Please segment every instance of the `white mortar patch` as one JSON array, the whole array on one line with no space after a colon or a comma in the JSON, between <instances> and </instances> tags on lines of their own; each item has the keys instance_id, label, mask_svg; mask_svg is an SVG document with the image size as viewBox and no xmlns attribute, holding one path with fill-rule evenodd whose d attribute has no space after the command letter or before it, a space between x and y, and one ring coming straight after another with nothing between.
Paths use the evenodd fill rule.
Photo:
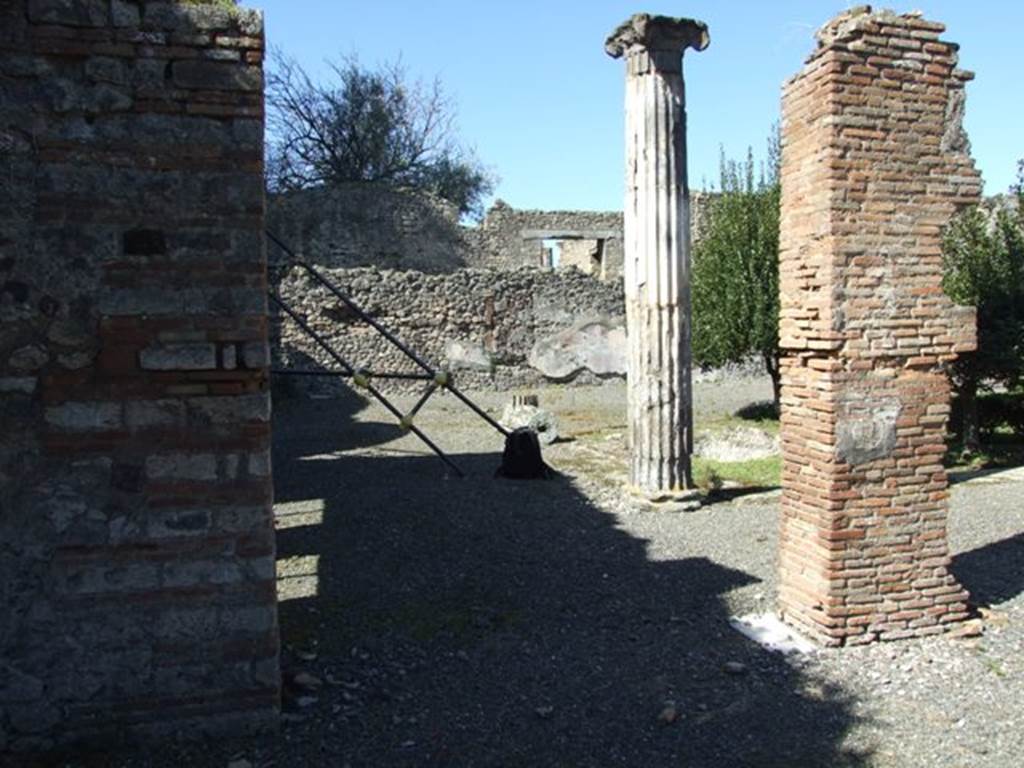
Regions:
<instances>
[{"instance_id":1,"label":"white mortar patch","mask_svg":"<svg viewBox=\"0 0 1024 768\"><path fill-rule=\"evenodd\" d=\"M773 613L767 614L750 614L738 617L730 617L729 622L732 627L749 639L757 643L768 650L786 655L795 654L812 654L819 649L813 642L798 634L792 627L785 624Z\"/></svg>"}]
</instances>

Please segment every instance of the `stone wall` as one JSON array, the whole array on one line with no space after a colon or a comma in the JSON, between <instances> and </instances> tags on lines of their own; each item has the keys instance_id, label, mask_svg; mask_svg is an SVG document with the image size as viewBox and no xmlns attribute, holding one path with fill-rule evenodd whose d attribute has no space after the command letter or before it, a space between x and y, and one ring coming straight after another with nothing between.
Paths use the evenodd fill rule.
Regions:
<instances>
[{"instance_id":1,"label":"stone wall","mask_svg":"<svg viewBox=\"0 0 1024 768\"><path fill-rule=\"evenodd\" d=\"M334 284L436 366L453 369L459 386L497 388L527 386L556 379L592 383L600 376L625 375L622 286L608 284L574 270L558 271L523 268L506 271L466 269L445 275L372 269L325 270ZM327 337L352 365L377 371L416 371L406 358L301 271L293 269L280 283L281 296L319 333ZM293 321L286 318L273 332L276 363L296 369L338 368ZM291 384L323 392L336 391L337 382L288 380ZM409 388L383 382L382 389Z\"/></svg>"},{"instance_id":2,"label":"stone wall","mask_svg":"<svg viewBox=\"0 0 1024 768\"><path fill-rule=\"evenodd\" d=\"M948 363L974 346L973 311L954 306L942 291L940 231L957 209L979 201L980 183L961 124L967 73L957 69L957 45L938 39L944 27L913 14L901 15L861 8L841 15L818 32L818 46L801 73L785 85L783 98L781 296L783 496L780 548L780 600L785 618L829 644L857 643L939 633L966 614L966 594L950 574L946 529L948 489L942 460L949 407Z\"/></svg>"},{"instance_id":3,"label":"stone wall","mask_svg":"<svg viewBox=\"0 0 1024 768\"><path fill-rule=\"evenodd\" d=\"M296 252L316 264L334 268L374 267L439 274L467 267L493 269L514 269L519 267L576 269L611 283L622 279L623 263L622 235L623 219L621 212L519 210L498 199L478 226L460 225L457 208L436 196L418 190L379 183L353 182L270 196L267 212L268 228ZM691 192L691 235L696 239L704 226L711 193Z\"/></svg>"},{"instance_id":4,"label":"stone wall","mask_svg":"<svg viewBox=\"0 0 1024 768\"><path fill-rule=\"evenodd\" d=\"M458 208L428 193L378 183L348 183L272 196L268 202L267 218L268 228L296 251L315 263L331 267L360 267L369 266L405 270L412 269L430 273L449 272L466 264L466 243L463 228L458 225Z\"/></svg>"},{"instance_id":5,"label":"stone wall","mask_svg":"<svg viewBox=\"0 0 1024 768\"><path fill-rule=\"evenodd\" d=\"M279 677L269 445L262 164L262 19L256 11L117 0L8 0L0 4L0 636L0 752L45 750L55 744L94 739L111 746L139 734L192 733L273 725L279 706Z\"/></svg>"},{"instance_id":6,"label":"stone wall","mask_svg":"<svg viewBox=\"0 0 1024 768\"><path fill-rule=\"evenodd\" d=\"M588 240L598 248L601 266L594 270L585 268L581 270L610 281L622 279L622 212L616 212L518 210L499 200L488 211L480 226L468 231L469 242L466 260L471 266L498 269L508 269L523 266L542 267L551 265L550 256L546 254L545 241L567 240L570 244L577 240ZM586 261L575 261L571 256L566 263L587 267Z\"/></svg>"}]
</instances>

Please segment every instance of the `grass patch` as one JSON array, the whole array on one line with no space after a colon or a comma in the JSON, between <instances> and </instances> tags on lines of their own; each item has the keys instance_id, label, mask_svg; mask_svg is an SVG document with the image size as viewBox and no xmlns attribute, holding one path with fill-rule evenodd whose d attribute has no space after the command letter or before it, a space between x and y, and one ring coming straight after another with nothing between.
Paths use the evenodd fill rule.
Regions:
<instances>
[{"instance_id":1,"label":"grass patch","mask_svg":"<svg viewBox=\"0 0 1024 768\"><path fill-rule=\"evenodd\" d=\"M774 488L779 486L781 475L781 456L773 456L764 458L737 462L717 461L694 457L693 462L694 481L699 488L710 491L722 488L725 483L732 483L744 487Z\"/></svg>"}]
</instances>

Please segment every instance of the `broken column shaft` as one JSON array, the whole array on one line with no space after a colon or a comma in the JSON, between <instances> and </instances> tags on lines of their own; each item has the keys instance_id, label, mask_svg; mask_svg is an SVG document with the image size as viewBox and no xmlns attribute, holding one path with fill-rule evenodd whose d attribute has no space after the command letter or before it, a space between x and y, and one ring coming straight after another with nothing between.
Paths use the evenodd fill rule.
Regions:
<instances>
[{"instance_id":1,"label":"broken column shaft","mask_svg":"<svg viewBox=\"0 0 1024 768\"><path fill-rule=\"evenodd\" d=\"M626 58L626 189L624 219L624 271L629 351L628 390L630 462L630 485L650 497L691 490L692 417L689 260L689 196L687 187L684 92L681 57L688 46L703 51L709 40L706 25L693 20L636 14L614 31L604 46L610 56Z\"/></svg>"}]
</instances>

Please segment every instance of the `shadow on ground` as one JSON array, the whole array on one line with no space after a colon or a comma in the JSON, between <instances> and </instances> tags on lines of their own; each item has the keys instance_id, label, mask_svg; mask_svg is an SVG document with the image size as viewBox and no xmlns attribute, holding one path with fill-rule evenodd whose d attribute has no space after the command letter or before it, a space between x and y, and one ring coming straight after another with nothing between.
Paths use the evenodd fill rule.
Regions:
<instances>
[{"instance_id":1,"label":"shadow on ground","mask_svg":"<svg viewBox=\"0 0 1024 768\"><path fill-rule=\"evenodd\" d=\"M974 604L986 607L1010 600L1024 591L1024 533L956 555L953 559L952 570L958 580L968 591Z\"/></svg>"},{"instance_id":2,"label":"shadow on ground","mask_svg":"<svg viewBox=\"0 0 1024 768\"><path fill-rule=\"evenodd\" d=\"M286 675L303 669L328 680L315 704L299 707L294 690L286 700L288 749L304 745L323 762L289 763L364 766L665 766L672 765L833 766L865 764L869 756L845 752L839 744L855 718L842 691L828 689L776 655L767 653L728 628L723 594L756 579L703 558L656 562L648 556L648 543L618 529L615 516L598 508L564 477L547 481L494 480L498 454L464 454L455 457L469 477L445 480L441 463L432 456L339 453L351 438L325 429L275 430L275 494L279 502L322 509L322 522L279 530L279 561L303 558L315 563L316 593L279 604ZM671 701L680 717L669 725L659 718Z\"/></svg>"}]
</instances>

